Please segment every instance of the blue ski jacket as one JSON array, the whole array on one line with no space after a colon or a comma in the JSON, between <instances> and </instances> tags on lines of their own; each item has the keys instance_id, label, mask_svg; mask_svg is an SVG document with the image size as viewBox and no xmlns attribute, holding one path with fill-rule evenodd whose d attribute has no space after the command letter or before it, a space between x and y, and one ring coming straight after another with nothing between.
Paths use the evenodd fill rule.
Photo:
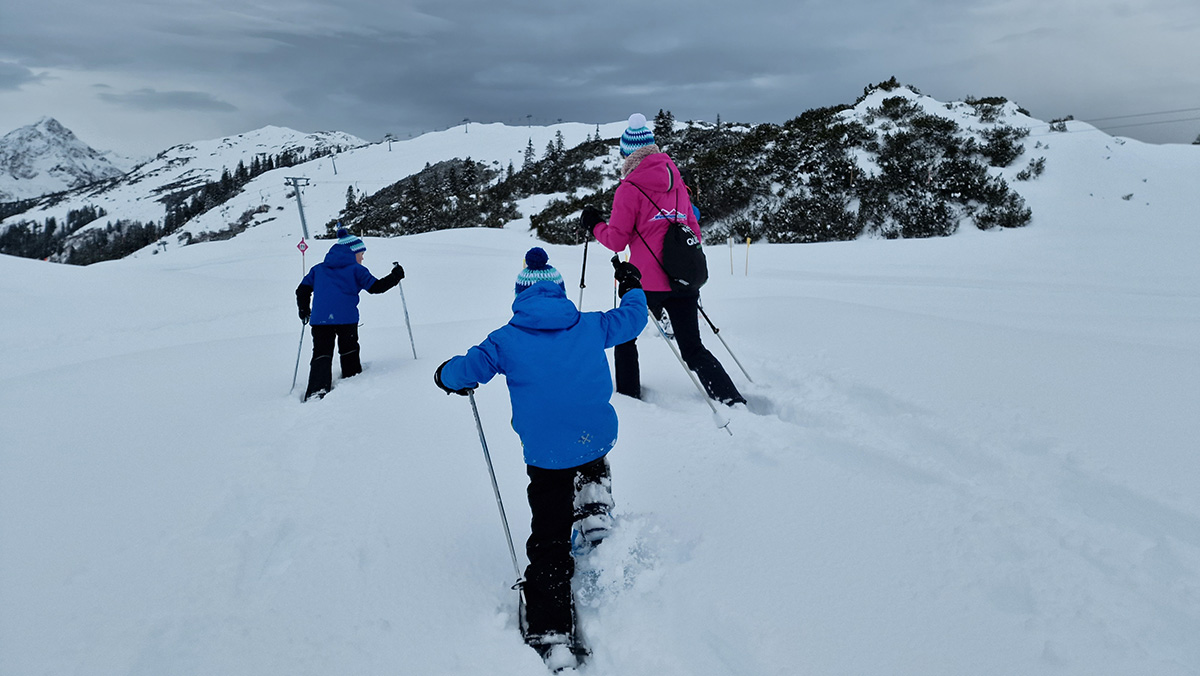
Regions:
<instances>
[{"instance_id":1,"label":"blue ski jacket","mask_svg":"<svg viewBox=\"0 0 1200 676\"><path fill-rule=\"evenodd\" d=\"M314 290L313 304L310 322L314 325L358 324L359 320L359 293L371 287L377 280L366 267L357 262L354 252L346 245L334 244L324 258L324 262L314 266L302 280L301 286L308 286Z\"/></svg>"},{"instance_id":2,"label":"blue ski jacket","mask_svg":"<svg viewBox=\"0 0 1200 676\"><path fill-rule=\"evenodd\" d=\"M441 370L441 382L452 389L472 388L502 373L506 377L512 408L512 426L521 439L526 464L547 469L564 469L578 466L606 455L616 443L618 427L617 414L609 402L614 389L604 349L635 339L647 324L647 301L641 289L632 289L624 295L618 308L609 311L581 313L557 283L540 281L518 295L512 306L513 318L463 355L451 358Z\"/></svg>"}]
</instances>

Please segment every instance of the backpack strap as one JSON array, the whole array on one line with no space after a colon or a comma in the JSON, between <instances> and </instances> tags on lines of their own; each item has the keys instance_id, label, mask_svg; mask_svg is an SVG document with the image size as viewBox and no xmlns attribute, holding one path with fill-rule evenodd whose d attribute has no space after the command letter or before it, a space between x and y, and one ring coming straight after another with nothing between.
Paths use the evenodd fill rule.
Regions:
<instances>
[{"instance_id":1,"label":"backpack strap","mask_svg":"<svg viewBox=\"0 0 1200 676\"><path fill-rule=\"evenodd\" d=\"M633 226L634 232L641 240L648 251L658 264L665 274L670 278L670 276L666 271L662 261L655 253L638 230L636 220ZM627 179L623 179L621 182L631 185L644 195L659 213L665 214L665 211L637 184ZM676 204L675 213L678 214L678 203L679 197L676 191ZM668 173L671 178L671 185L669 188L673 187L673 177L668 168Z\"/></svg>"}]
</instances>

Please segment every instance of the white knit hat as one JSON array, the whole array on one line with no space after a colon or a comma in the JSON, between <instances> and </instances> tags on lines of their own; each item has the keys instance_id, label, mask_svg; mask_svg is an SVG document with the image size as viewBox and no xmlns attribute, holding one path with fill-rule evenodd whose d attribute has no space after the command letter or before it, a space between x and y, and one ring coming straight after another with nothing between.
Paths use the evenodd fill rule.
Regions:
<instances>
[{"instance_id":1,"label":"white knit hat","mask_svg":"<svg viewBox=\"0 0 1200 676\"><path fill-rule=\"evenodd\" d=\"M646 126L647 121L644 115L640 113L635 113L628 118L628 127L622 134L620 140L620 152L622 157L628 157L639 148L656 143L653 133Z\"/></svg>"}]
</instances>

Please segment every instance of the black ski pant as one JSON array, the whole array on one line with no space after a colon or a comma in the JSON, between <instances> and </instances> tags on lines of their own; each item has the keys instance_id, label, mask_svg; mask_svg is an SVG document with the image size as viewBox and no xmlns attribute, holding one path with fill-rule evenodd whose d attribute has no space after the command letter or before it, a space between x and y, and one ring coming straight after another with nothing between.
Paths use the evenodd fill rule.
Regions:
<instances>
[{"instance_id":1,"label":"black ski pant","mask_svg":"<svg viewBox=\"0 0 1200 676\"><path fill-rule=\"evenodd\" d=\"M677 346L685 363L697 376L709 397L726 404L745 403L744 399L719 361L701 342L698 313L699 293L683 294L650 291L646 292L649 308L655 317L660 318L665 311L670 320ZM614 356L616 376L616 392L636 398L641 398L639 358L635 339L614 347Z\"/></svg>"},{"instance_id":2,"label":"black ski pant","mask_svg":"<svg viewBox=\"0 0 1200 676\"><path fill-rule=\"evenodd\" d=\"M332 364L335 341L339 352L342 378L352 377L362 372L359 350L357 324L340 324L338 325L312 325L313 348L308 385L304 399L328 392L332 386Z\"/></svg>"},{"instance_id":3,"label":"black ski pant","mask_svg":"<svg viewBox=\"0 0 1200 676\"><path fill-rule=\"evenodd\" d=\"M532 516L531 531L526 547L529 564L525 571L524 595L525 599L525 640L531 644L541 643L547 636L557 634L573 635L574 629L574 604L570 586L575 567L570 542L573 524L577 517L575 502L576 492L587 483L610 484L610 472L606 456L582 465L566 469L546 469L528 465L527 472L530 480L527 493Z\"/></svg>"}]
</instances>

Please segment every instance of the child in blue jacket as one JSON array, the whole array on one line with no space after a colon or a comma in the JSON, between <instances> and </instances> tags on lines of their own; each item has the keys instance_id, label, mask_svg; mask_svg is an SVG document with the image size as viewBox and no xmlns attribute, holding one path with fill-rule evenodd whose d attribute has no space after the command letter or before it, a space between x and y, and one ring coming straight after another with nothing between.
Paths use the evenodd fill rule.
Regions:
<instances>
[{"instance_id":1,"label":"child in blue jacket","mask_svg":"<svg viewBox=\"0 0 1200 676\"><path fill-rule=\"evenodd\" d=\"M323 262L313 267L305 276L296 290L300 321L311 325L313 348L308 385L304 400L314 396L323 397L332 387L332 357L336 340L344 379L362 372L357 331L359 293L364 290L373 294L383 293L397 285L404 277L404 270L397 264L383 279L376 279L362 263L366 247L361 239L352 235L343 227L336 231L339 239L330 249Z\"/></svg>"},{"instance_id":2,"label":"child in blue jacket","mask_svg":"<svg viewBox=\"0 0 1200 676\"><path fill-rule=\"evenodd\" d=\"M571 540L573 527L592 547L605 537L612 525L612 502L607 454L617 442L617 415L609 401L614 390L605 349L633 339L647 324L648 312L637 269L628 263L614 264L622 295L620 306L610 311L581 313L567 297L561 275L548 263L546 251L536 246L525 255L526 267L517 277L512 319L465 354L445 361L434 374L435 383L446 392L464 395L501 373L506 377L512 408L512 426L520 437L529 480L528 497L532 515L523 593L526 608L521 627L526 641L553 667L574 666L586 650L576 640L571 582L574 571Z\"/></svg>"}]
</instances>

